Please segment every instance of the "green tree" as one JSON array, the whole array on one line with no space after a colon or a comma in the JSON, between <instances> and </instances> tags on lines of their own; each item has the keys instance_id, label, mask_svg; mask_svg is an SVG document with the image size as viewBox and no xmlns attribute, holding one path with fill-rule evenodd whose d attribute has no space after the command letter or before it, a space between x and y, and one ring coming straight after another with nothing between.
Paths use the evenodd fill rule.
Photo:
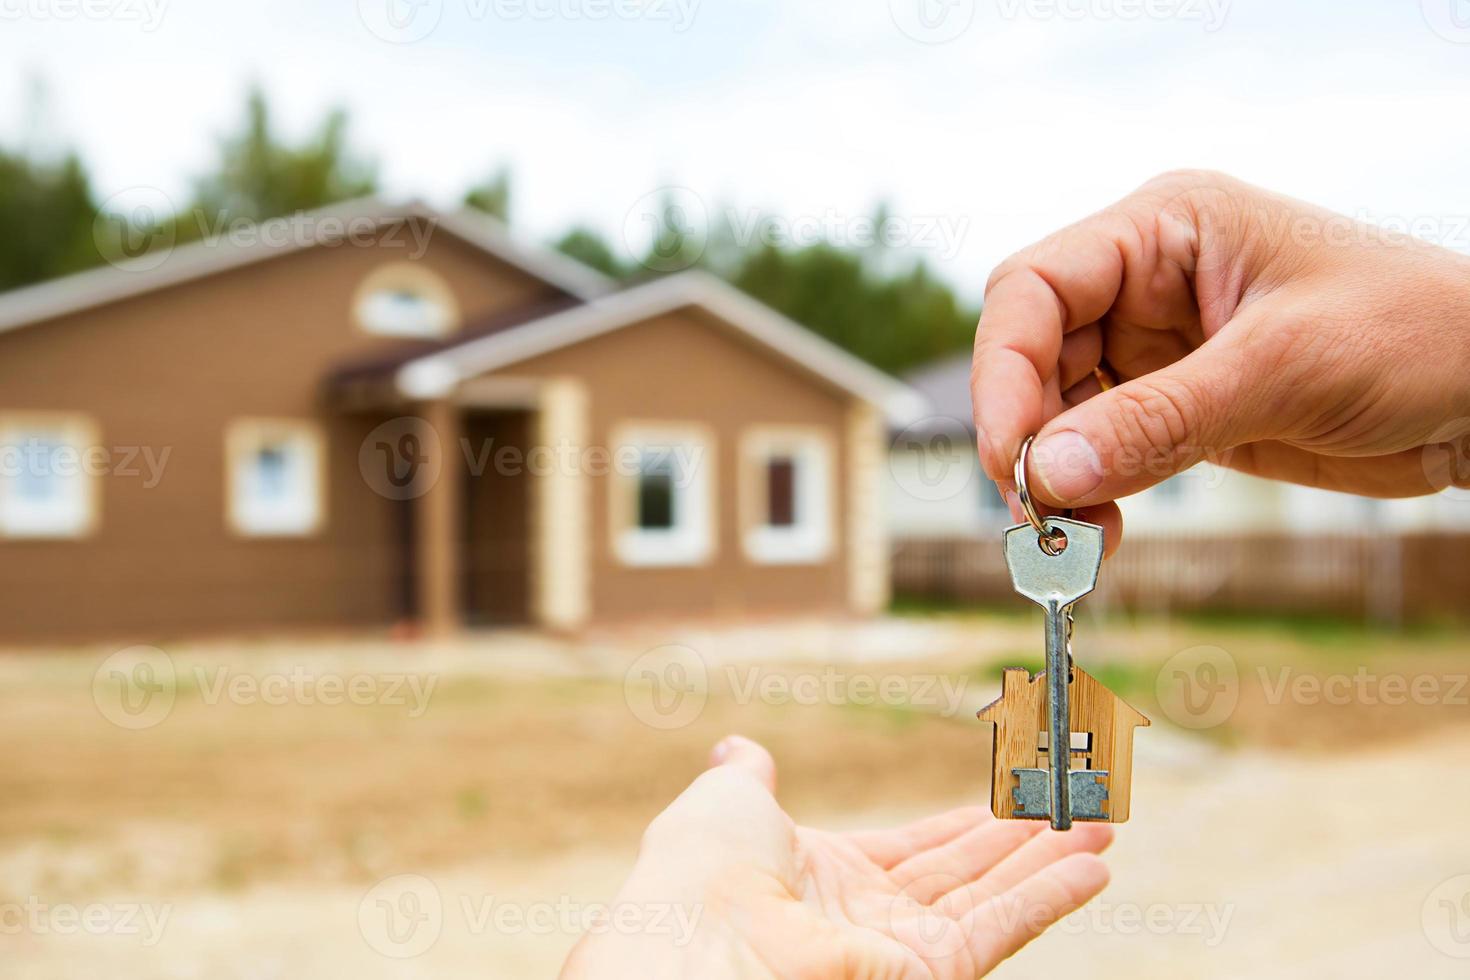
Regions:
<instances>
[{"instance_id":1,"label":"green tree","mask_svg":"<svg viewBox=\"0 0 1470 980\"><path fill-rule=\"evenodd\" d=\"M787 251L767 245L750 253L729 278L740 289L878 367L896 374L971 345L978 311L966 309L947 284L934 277L923 262L914 262L905 270L887 272L874 268L871 258L862 252L821 244Z\"/></svg>"},{"instance_id":2,"label":"green tree","mask_svg":"<svg viewBox=\"0 0 1470 980\"><path fill-rule=\"evenodd\" d=\"M93 237L98 210L84 166L73 152L52 163L22 154L0 150L0 227L6 231L0 238L0 289L14 288L87 268L100 262L100 254Z\"/></svg>"},{"instance_id":3,"label":"green tree","mask_svg":"<svg viewBox=\"0 0 1470 980\"><path fill-rule=\"evenodd\" d=\"M214 171L197 180L192 201L177 231L180 240L207 235L222 222L240 219L259 221L312 209L373 193L377 185L375 164L352 153L347 144L348 117L343 109L331 110L315 134L298 146L287 145L273 130L270 110L264 93L258 87L249 92L243 129L221 141L219 161Z\"/></svg>"},{"instance_id":4,"label":"green tree","mask_svg":"<svg viewBox=\"0 0 1470 980\"><path fill-rule=\"evenodd\" d=\"M711 235L712 268L742 290L876 366L895 374L970 347L979 313L960 301L948 284L937 278L919 257L887 243L885 232L893 216L887 205L879 205L870 222L876 232L870 245L843 248L826 242L798 247L759 243L733 251L717 246L722 236Z\"/></svg>"},{"instance_id":5,"label":"green tree","mask_svg":"<svg viewBox=\"0 0 1470 980\"><path fill-rule=\"evenodd\" d=\"M509 167L502 165L488 180L468 192L463 200L465 204L498 218L503 223L509 224L512 189L512 179Z\"/></svg>"},{"instance_id":6,"label":"green tree","mask_svg":"<svg viewBox=\"0 0 1470 980\"><path fill-rule=\"evenodd\" d=\"M629 277L630 271L605 240L595 231L583 226L577 226L570 230L554 243L554 248L574 259L614 279L625 279Z\"/></svg>"}]
</instances>

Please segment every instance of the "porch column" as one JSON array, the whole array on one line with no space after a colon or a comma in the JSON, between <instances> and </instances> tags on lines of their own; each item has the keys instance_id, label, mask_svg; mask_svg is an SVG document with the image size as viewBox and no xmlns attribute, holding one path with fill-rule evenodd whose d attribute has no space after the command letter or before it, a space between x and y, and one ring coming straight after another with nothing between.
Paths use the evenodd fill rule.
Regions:
<instances>
[{"instance_id":1,"label":"porch column","mask_svg":"<svg viewBox=\"0 0 1470 980\"><path fill-rule=\"evenodd\" d=\"M420 440L424 453L434 458L426 464L438 468L438 477L415 502L417 513L414 521L417 606L424 634L435 638L454 634L462 626L461 549L463 534L463 475L460 465L461 416L459 408L447 398L421 404L417 413L426 425Z\"/></svg>"},{"instance_id":2,"label":"porch column","mask_svg":"<svg viewBox=\"0 0 1470 980\"><path fill-rule=\"evenodd\" d=\"M584 455L590 440L588 396L584 384L572 378L554 378L541 385L533 450L543 452L552 464L535 474L533 524L533 613L538 623L552 629L573 630L586 622L591 610L592 501L589 476Z\"/></svg>"},{"instance_id":3,"label":"porch column","mask_svg":"<svg viewBox=\"0 0 1470 980\"><path fill-rule=\"evenodd\" d=\"M890 600L890 559L886 517L882 499L884 468L887 464L888 441L886 424L882 413L876 406L856 402L849 411L846 443L847 477L847 552L849 605L857 613L869 615L884 611Z\"/></svg>"}]
</instances>

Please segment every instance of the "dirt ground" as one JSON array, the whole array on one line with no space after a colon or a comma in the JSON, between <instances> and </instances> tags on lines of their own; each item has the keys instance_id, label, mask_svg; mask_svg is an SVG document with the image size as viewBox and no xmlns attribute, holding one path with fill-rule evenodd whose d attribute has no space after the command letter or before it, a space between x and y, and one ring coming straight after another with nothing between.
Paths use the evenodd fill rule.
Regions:
<instances>
[{"instance_id":1,"label":"dirt ground","mask_svg":"<svg viewBox=\"0 0 1470 980\"><path fill-rule=\"evenodd\" d=\"M1037 665L1040 624L1028 616L924 615L860 624L806 622L719 629L649 627L564 641L531 634L491 633L436 647L365 638L165 644L154 650L17 651L0 657L0 977L211 978L549 976L577 936L576 916L612 899L645 823L700 770L707 747L731 730L765 741L781 764L782 802L803 822L845 827L892 822L987 797L989 731L972 713L995 694L1001 665ZM1470 872L1463 813L1470 812L1469 638L1451 629L1380 633L1327 623L1082 619L1077 658L1156 721L1139 736L1134 814L1111 854L1115 881L1103 898L1003 967L998 975L1193 976L1465 977L1470 965ZM433 943L423 950L382 935L372 916L382 901L400 902L405 880L435 903Z\"/></svg>"}]
</instances>

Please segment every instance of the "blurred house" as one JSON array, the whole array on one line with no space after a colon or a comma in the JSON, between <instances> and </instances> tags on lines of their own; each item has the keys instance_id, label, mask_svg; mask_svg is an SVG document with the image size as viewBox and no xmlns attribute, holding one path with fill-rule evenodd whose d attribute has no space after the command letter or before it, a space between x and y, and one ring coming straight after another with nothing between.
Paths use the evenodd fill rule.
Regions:
<instances>
[{"instance_id":1,"label":"blurred house","mask_svg":"<svg viewBox=\"0 0 1470 980\"><path fill-rule=\"evenodd\" d=\"M0 296L0 638L10 641L240 629L421 623L438 632L469 623L532 623L562 629L631 617L881 609L888 599L888 555L880 500L889 425L910 399L900 384L707 275L687 273L622 290L571 260L515 242L493 218L367 200L292 219L293 235L201 242Z\"/></svg>"},{"instance_id":2,"label":"blurred house","mask_svg":"<svg viewBox=\"0 0 1470 980\"><path fill-rule=\"evenodd\" d=\"M1463 599L1470 581L1443 538L1470 533L1470 497L1463 490L1401 500L1377 500L1261 479L1205 463L1120 502L1129 545L1110 561L1105 580L1123 602L1161 607L1351 612L1394 620L1413 613L1466 612ZM1012 523L1007 507L978 464L969 389L970 355L964 354L920 368L903 379L927 404L926 417L894 431L886 490L890 533L895 540L895 588L903 594L984 600L1008 595L1010 588L998 547L1001 531Z\"/></svg>"}]
</instances>

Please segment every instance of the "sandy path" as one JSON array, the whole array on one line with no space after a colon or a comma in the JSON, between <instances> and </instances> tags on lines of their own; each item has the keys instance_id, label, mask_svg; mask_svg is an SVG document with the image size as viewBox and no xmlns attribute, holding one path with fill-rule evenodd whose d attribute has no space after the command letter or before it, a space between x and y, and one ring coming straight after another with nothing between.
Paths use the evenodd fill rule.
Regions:
<instances>
[{"instance_id":1,"label":"sandy path","mask_svg":"<svg viewBox=\"0 0 1470 980\"><path fill-rule=\"evenodd\" d=\"M1432 895L1439 885L1470 870L1463 813L1470 812L1470 779L1443 777L1470 758L1470 733L1457 732L1339 760L1252 752L1222 753L1156 730L1141 740L1135 817L1113 850L1114 883L1090 912L1081 913L1001 969L997 976L1182 977L1463 977L1470 973L1470 947L1470 915L1458 923L1467 942L1455 946L1445 892ZM343 976L366 978L549 977L576 936L561 918L611 897L632 853L600 850L543 860L460 867L432 876L443 909L438 937L420 956L391 959L374 948L404 952L371 924L376 899L402 892L270 886L227 895L180 895L173 899L162 940L150 948L141 936L1 935L5 977L276 978ZM503 904L519 915L534 909L547 918L536 927L493 917ZM897 810L842 819L844 825L889 822L909 815ZM1426 912L1444 951L1436 949L1425 929ZM367 908L369 926L361 929L358 913ZM1440 794L1430 807L1430 786Z\"/></svg>"}]
</instances>

